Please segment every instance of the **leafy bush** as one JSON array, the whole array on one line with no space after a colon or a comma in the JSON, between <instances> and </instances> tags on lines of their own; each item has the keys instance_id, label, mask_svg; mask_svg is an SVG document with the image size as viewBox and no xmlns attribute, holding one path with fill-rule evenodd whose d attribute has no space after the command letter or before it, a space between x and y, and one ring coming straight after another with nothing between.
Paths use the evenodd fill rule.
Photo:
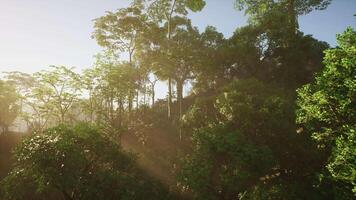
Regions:
<instances>
[{"instance_id":1,"label":"leafy bush","mask_svg":"<svg viewBox=\"0 0 356 200\"><path fill-rule=\"evenodd\" d=\"M111 140L106 136L97 128L84 124L80 124L75 126L67 126L63 125L49 129L40 134L35 133L23 141L21 145L15 150L15 163L14 168L9 175L1 183L2 199L74 199L81 199L85 200L96 199L156 199L160 198L167 199L167 194L160 185L152 180L148 181L148 177L135 167L135 156L123 151L117 143Z\"/></svg>"},{"instance_id":2,"label":"leafy bush","mask_svg":"<svg viewBox=\"0 0 356 200\"><path fill-rule=\"evenodd\" d=\"M243 80L236 80L229 84L215 100L210 99L199 101L195 104L184 118L186 127L191 127L194 131L192 138L195 146L193 154L184 159L181 172L178 177L184 189L191 189L198 199L232 199L242 195L256 185L262 184L266 177L277 178L281 175L285 176L294 173L292 163L296 163L296 157L292 157L293 152L298 157L299 146L293 144L300 142L295 133L294 112L294 107L293 103L283 90L273 85L264 83L255 79L247 79Z\"/></svg>"}]
</instances>

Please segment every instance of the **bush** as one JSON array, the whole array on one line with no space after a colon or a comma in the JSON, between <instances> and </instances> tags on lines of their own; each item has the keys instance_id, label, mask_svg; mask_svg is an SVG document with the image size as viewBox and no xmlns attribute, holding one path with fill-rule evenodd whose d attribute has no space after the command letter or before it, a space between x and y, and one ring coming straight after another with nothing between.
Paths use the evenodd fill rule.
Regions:
<instances>
[{"instance_id":1,"label":"bush","mask_svg":"<svg viewBox=\"0 0 356 200\"><path fill-rule=\"evenodd\" d=\"M63 125L49 129L40 134L35 133L23 141L21 145L16 149L15 154L16 159L14 168L8 176L1 183L2 199L79 199L83 199L87 200L94 199L156 199L160 198L167 199L167 194L157 182L157 184L153 181L148 182L148 177L135 167L135 158L133 155L123 151L117 143L111 140L101 132L98 128L85 124L80 124L75 126L69 126Z\"/></svg>"}]
</instances>

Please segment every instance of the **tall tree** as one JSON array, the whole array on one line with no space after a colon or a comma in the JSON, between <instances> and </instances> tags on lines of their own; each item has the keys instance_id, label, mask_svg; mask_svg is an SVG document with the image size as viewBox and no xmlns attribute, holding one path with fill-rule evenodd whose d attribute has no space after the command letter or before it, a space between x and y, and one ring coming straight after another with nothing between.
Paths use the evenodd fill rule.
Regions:
<instances>
[{"instance_id":1,"label":"tall tree","mask_svg":"<svg viewBox=\"0 0 356 200\"><path fill-rule=\"evenodd\" d=\"M144 5L143 5L142 1L134 1L130 6L126 8L122 8L115 12L109 12L104 16L100 17L95 20L93 37L97 40L98 44L109 49L109 50L116 51L124 55L128 55L128 61L132 68L138 68L134 61L134 56L136 51L140 49L140 47L144 42L144 37L145 33L148 29L149 23L147 20L147 17L143 12ZM130 93L129 105L130 113L133 106L134 96L136 95L137 106L138 102L139 88L134 88ZM137 76L135 82L139 85L145 77Z\"/></svg>"},{"instance_id":2,"label":"tall tree","mask_svg":"<svg viewBox=\"0 0 356 200\"><path fill-rule=\"evenodd\" d=\"M172 54L171 50L172 30L172 20L176 17L185 17L188 13L188 8L194 12L202 10L205 5L205 1L201 0L146 0L149 4L148 8L148 13L149 17L158 23L163 25L165 28L166 37L165 38L164 52L168 55ZM172 102L172 78L171 69L175 67L169 65L167 66L163 66L167 69L165 74L167 76L168 84L168 97L167 101L168 109L168 118L171 118Z\"/></svg>"},{"instance_id":3,"label":"tall tree","mask_svg":"<svg viewBox=\"0 0 356 200\"><path fill-rule=\"evenodd\" d=\"M171 69L172 77L176 84L176 88L178 109L178 113L179 127L181 122L183 114L183 90L185 82L194 78L194 72L200 62L202 56L200 51L202 48L199 31L198 33L197 28L191 26L190 21L186 19L182 18L175 18L173 21L174 26L173 26L171 46L170 49L171 53L168 58L170 65L174 67ZM181 127L180 129L180 139L182 139Z\"/></svg>"}]
</instances>

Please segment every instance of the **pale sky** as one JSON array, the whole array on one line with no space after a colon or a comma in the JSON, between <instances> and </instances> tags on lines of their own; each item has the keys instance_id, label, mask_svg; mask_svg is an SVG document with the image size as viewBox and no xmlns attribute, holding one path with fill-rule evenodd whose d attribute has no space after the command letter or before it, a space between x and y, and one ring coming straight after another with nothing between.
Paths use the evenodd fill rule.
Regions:
<instances>
[{"instance_id":1,"label":"pale sky","mask_svg":"<svg viewBox=\"0 0 356 200\"><path fill-rule=\"evenodd\" d=\"M105 11L112 11L129 4L130 0L0 0L0 72L5 71L19 71L31 73L45 69L50 65L59 65L74 66L79 71L92 65L93 61L93 55L99 52L101 48L97 45L95 40L90 37L93 30L93 24L92 20L105 14ZM299 21L301 30L307 34L311 34L319 40L323 40L334 46L336 44L335 35L345 30L348 25L356 28L356 17L352 16L356 13L356 0L333 0L327 10L321 11L315 11L309 15L300 17ZM193 24L202 30L208 25L213 25L227 37L231 36L234 30L238 27L246 24L246 19L242 12L236 11L233 7L234 0L207 0L207 5L202 12L189 14ZM158 98L165 96L165 88L163 84L160 84L157 90Z\"/></svg>"}]
</instances>

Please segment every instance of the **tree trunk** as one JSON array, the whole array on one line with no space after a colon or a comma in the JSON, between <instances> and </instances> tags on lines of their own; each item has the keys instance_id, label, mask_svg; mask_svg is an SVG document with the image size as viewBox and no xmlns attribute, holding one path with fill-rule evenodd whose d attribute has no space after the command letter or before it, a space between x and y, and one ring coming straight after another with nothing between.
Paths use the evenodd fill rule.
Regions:
<instances>
[{"instance_id":1,"label":"tree trunk","mask_svg":"<svg viewBox=\"0 0 356 200\"><path fill-rule=\"evenodd\" d=\"M136 94L136 110L140 109L139 108L139 92L137 89Z\"/></svg>"},{"instance_id":2,"label":"tree trunk","mask_svg":"<svg viewBox=\"0 0 356 200\"><path fill-rule=\"evenodd\" d=\"M90 106L90 122L93 123L94 121L94 108L93 97L91 89L90 92L89 96Z\"/></svg>"},{"instance_id":3,"label":"tree trunk","mask_svg":"<svg viewBox=\"0 0 356 200\"><path fill-rule=\"evenodd\" d=\"M144 84L144 91L143 104L146 105L146 84Z\"/></svg>"},{"instance_id":4,"label":"tree trunk","mask_svg":"<svg viewBox=\"0 0 356 200\"><path fill-rule=\"evenodd\" d=\"M64 123L65 118L65 114L62 110L61 112L61 123Z\"/></svg>"},{"instance_id":5,"label":"tree trunk","mask_svg":"<svg viewBox=\"0 0 356 200\"><path fill-rule=\"evenodd\" d=\"M115 127L114 111L114 104L113 106L114 102L113 96L110 97L110 103L109 101L110 105L110 116L111 126Z\"/></svg>"},{"instance_id":6,"label":"tree trunk","mask_svg":"<svg viewBox=\"0 0 356 200\"><path fill-rule=\"evenodd\" d=\"M171 119L171 115L172 101L172 80L169 76L168 83L168 99L167 103L168 107L168 111L167 115L168 113L168 118Z\"/></svg>"},{"instance_id":7,"label":"tree trunk","mask_svg":"<svg viewBox=\"0 0 356 200\"><path fill-rule=\"evenodd\" d=\"M120 129L122 127L122 123L123 115L122 117L123 111L123 102L121 96L118 100L118 116L119 114L118 119L119 117L118 123Z\"/></svg>"},{"instance_id":8,"label":"tree trunk","mask_svg":"<svg viewBox=\"0 0 356 200\"><path fill-rule=\"evenodd\" d=\"M183 93L183 81L181 80L177 80L177 101L179 109L179 137L181 141L182 139L182 127L181 129L182 121L181 123L182 119L182 109Z\"/></svg>"},{"instance_id":9,"label":"tree trunk","mask_svg":"<svg viewBox=\"0 0 356 200\"><path fill-rule=\"evenodd\" d=\"M152 108L154 106L155 100L155 87L153 83L151 87L152 87Z\"/></svg>"},{"instance_id":10,"label":"tree trunk","mask_svg":"<svg viewBox=\"0 0 356 200\"><path fill-rule=\"evenodd\" d=\"M133 92L129 91L128 102L128 119L130 123L131 118L133 103L133 98L132 93Z\"/></svg>"},{"instance_id":11,"label":"tree trunk","mask_svg":"<svg viewBox=\"0 0 356 200\"><path fill-rule=\"evenodd\" d=\"M288 11L289 23L290 23L289 25L291 37L294 37L297 33L298 28L298 24L297 17L298 17L295 9L295 0L289 0L288 7Z\"/></svg>"},{"instance_id":12,"label":"tree trunk","mask_svg":"<svg viewBox=\"0 0 356 200\"><path fill-rule=\"evenodd\" d=\"M174 9L176 5L176 0L174 0L168 17L167 18L167 22L168 24L167 29L168 35L167 33L168 38L167 43L167 50L169 56L170 49L171 31L171 23L172 15L174 11ZM171 119L171 115L172 101L172 79L170 75L169 74L168 83L168 115L168 119Z\"/></svg>"}]
</instances>

